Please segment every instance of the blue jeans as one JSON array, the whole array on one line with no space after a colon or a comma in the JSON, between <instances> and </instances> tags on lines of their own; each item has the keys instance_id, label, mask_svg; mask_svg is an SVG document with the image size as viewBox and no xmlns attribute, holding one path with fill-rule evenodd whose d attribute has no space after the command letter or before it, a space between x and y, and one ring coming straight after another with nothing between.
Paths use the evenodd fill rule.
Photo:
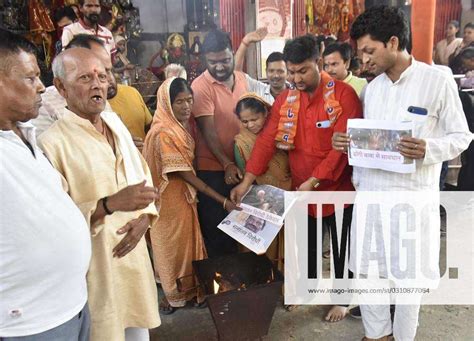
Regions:
<instances>
[{"instance_id":1,"label":"blue jeans","mask_svg":"<svg viewBox=\"0 0 474 341\"><path fill-rule=\"evenodd\" d=\"M89 341L90 323L90 315L87 302L82 310L70 320L54 328L38 334L18 337L12 337L0 338L0 341Z\"/></svg>"}]
</instances>

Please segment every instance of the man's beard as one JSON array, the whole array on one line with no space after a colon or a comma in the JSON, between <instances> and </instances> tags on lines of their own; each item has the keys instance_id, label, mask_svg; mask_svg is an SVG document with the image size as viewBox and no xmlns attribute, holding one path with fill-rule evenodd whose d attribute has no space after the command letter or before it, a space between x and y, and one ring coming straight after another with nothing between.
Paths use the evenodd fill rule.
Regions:
<instances>
[{"instance_id":1,"label":"man's beard","mask_svg":"<svg viewBox=\"0 0 474 341\"><path fill-rule=\"evenodd\" d=\"M87 16L86 17L91 23L96 24L98 23L100 19L100 15L98 14L90 14Z\"/></svg>"},{"instance_id":2,"label":"man's beard","mask_svg":"<svg viewBox=\"0 0 474 341\"><path fill-rule=\"evenodd\" d=\"M232 76L233 72L233 70L231 69L227 70L226 69L224 76L218 76L217 73L213 72L210 72L213 78L214 78L218 81L222 82L226 81Z\"/></svg>"},{"instance_id":3,"label":"man's beard","mask_svg":"<svg viewBox=\"0 0 474 341\"><path fill-rule=\"evenodd\" d=\"M375 78L376 76L376 75L367 71L364 71L360 73L358 77L360 78L364 78L369 82Z\"/></svg>"}]
</instances>

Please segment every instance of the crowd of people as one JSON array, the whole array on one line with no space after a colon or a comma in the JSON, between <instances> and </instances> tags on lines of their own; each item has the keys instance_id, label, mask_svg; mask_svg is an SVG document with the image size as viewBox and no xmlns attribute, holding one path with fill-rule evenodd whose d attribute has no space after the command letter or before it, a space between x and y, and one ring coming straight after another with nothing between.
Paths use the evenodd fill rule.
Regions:
<instances>
[{"instance_id":1,"label":"crowd of people","mask_svg":"<svg viewBox=\"0 0 474 341\"><path fill-rule=\"evenodd\" d=\"M238 210L242 198L254 182L294 191L438 191L442 163L456 157L469 148L472 140L472 111L465 111L452 73L473 71L473 24L465 25L463 40L454 38L460 25L453 21L448 25L447 38L436 47L435 62L454 67L453 72L417 61L408 51L409 25L403 12L393 7L372 7L355 19L350 32L358 53L348 43L306 35L287 40L283 52L273 52L266 61L267 85L241 71L246 48L266 37L265 28L246 34L235 56L228 33L211 29L202 44L207 70L191 83L172 74L158 89L156 111L152 117L138 90L116 82L113 60L117 51L111 33L98 25L96 1L81 1L82 20L64 27L61 51L53 60L54 85L43 87L33 45L27 39L3 29L0 33L0 114L1 187L0 292L0 338L7 340L149 340L149 330L160 326L160 314L171 314L188 304L203 308L205 301L192 276L192 261L232 254L242 251L237 242L216 227L230 211ZM416 173L406 174L349 166L346 151L352 140L346 133L348 119L359 118L400 121L402 116L416 121L414 137L402 136L397 147L402 156L416 160ZM393 324L389 305L360 305L360 310L365 332L364 340L415 340L420 303L416 301L395 307ZM321 216L310 206L308 221L308 278L317 278L317 221L321 219L334 249L339 246L334 207L324 205ZM368 275L350 263L346 275L343 259L332 254L337 278ZM353 242L359 230L352 224L352 205L344 208L342 234ZM332 322L341 321L348 313L348 305L330 307L325 320ZM268 251L269 259L283 258L283 237L281 232ZM411 105L427 109L424 117L406 111ZM362 246L343 242L342 254ZM156 283L160 284L165 296L158 299Z\"/></svg>"}]
</instances>

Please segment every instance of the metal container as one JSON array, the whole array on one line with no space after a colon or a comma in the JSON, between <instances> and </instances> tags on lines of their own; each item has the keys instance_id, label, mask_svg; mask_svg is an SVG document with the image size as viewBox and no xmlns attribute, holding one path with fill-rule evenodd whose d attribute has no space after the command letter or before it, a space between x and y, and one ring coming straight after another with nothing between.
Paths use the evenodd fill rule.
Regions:
<instances>
[{"instance_id":1,"label":"metal container","mask_svg":"<svg viewBox=\"0 0 474 341\"><path fill-rule=\"evenodd\" d=\"M253 253L240 253L212 259L207 259L193 262L194 272L205 295L207 303L217 330L219 340L251 340L258 339L268 334L269 329L278 299L282 291L283 276L266 256L258 256ZM227 279L236 289L215 294L214 282L216 278L216 273L221 275L222 279Z\"/></svg>"}]
</instances>

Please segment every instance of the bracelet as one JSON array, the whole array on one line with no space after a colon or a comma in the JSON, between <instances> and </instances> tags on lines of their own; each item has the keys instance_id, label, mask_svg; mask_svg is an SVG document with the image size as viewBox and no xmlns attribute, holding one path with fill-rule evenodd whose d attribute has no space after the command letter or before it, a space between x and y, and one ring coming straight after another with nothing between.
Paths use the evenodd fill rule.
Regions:
<instances>
[{"instance_id":1,"label":"bracelet","mask_svg":"<svg viewBox=\"0 0 474 341\"><path fill-rule=\"evenodd\" d=\"M226 170L228 166L233 165L235 165L235 163L231 161L232 162L227 162L229 163L225 164L223 168L224 168L224 172Z\"/></svg>"},{"instance_id":2,"label":"bracelet","mask_svg":"<svg viewBox=\"0 0 474 341\"><path fill-rule=\"evenodd\" d=\"M108 197L104 197L103 199L102 197L102 204L103 208L107 215L109 215L113 214L113 210L112 212L107 206L107 203Z\"/></svg>"},{"instance_id":3,"label":"bracelet","mask_svg":"<svg viewBox=\"0 0 474 341\"><path fill-rule=\"evenodd\" d=\"M223 204L223 208L226 209L226 203L228 199L226 198L225 197Z\"/></svg>"},{"instance_id":4,"label":"bracelet","mask_svg":"<svg viewBox=\"0 0 474 341\"><path fill-rule=\"evenodd\" d=\"M314 189L317 189L315 188L319 187L320 183L317 179L313 178L311 180L311 184Z\"/></svg>"}]
</instances>

